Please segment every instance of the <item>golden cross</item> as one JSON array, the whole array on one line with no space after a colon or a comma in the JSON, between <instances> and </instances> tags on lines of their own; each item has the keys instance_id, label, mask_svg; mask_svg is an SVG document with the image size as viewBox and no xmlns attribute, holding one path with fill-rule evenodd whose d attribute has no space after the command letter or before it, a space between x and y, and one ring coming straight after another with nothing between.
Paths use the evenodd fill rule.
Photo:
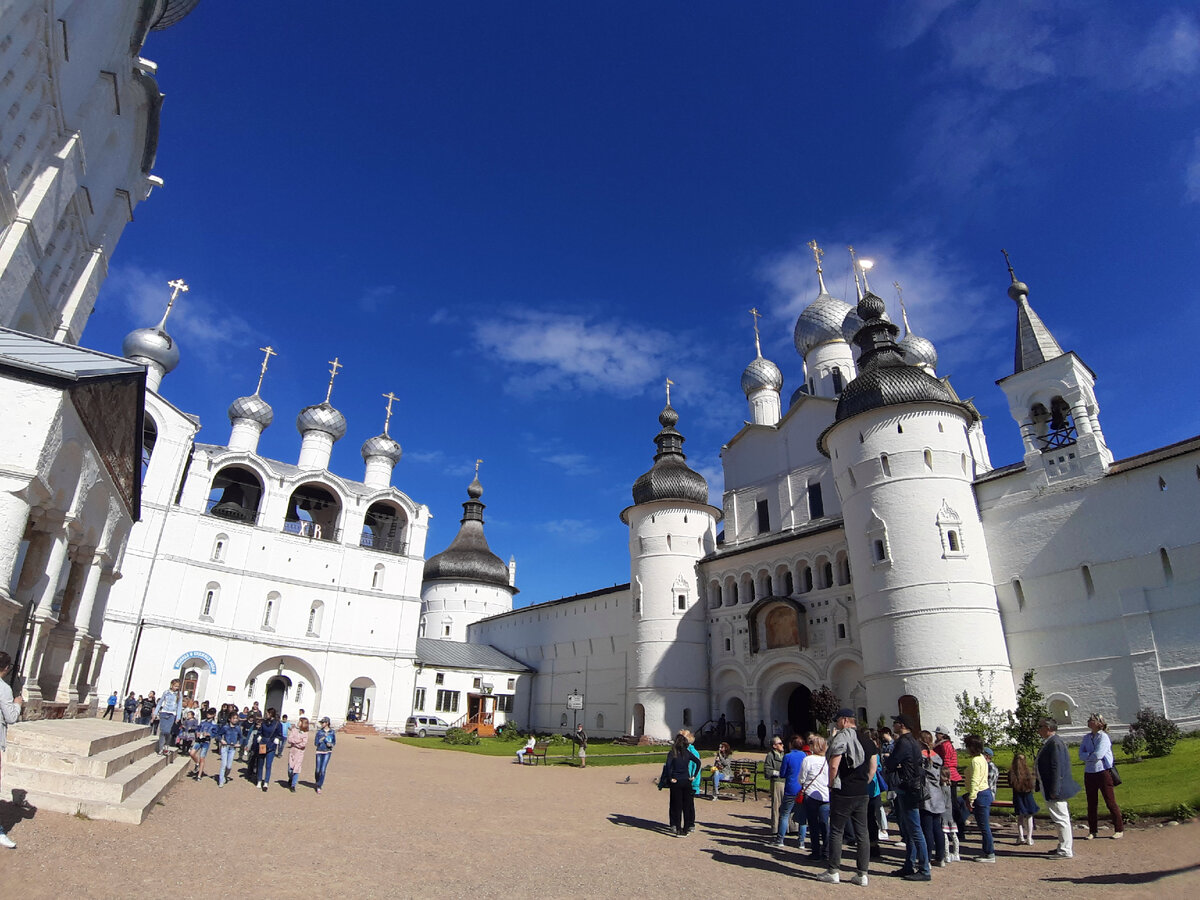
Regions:
<instances>
[{"instance_id":1,"label":"golden cross","mask_svg":"<svg viewBox=\"0 0 1200 900\"><path fill-rule=\"evenodd\" d=\"M755 338L756 350L757 356L761 357L761 351L758 321L761 316L757 308L751 308L750 313L753 318Z\"/></svg>"},{"instance_id":2,"label":"golden cross","mask_svg":"<svg viewBox=\"0 0 1200 900\"><path fill-rule=\"evenodd\" d=\"M814 238L807 245L811 250L817 267L817 271L821 273L821 260L824 254L824 252L818 245Z\"/></svg>"},{"instance_id":3,"label":"golden cross","mask_svg":"<svg viewBox=\"0 0 1200 900\"><path fill-rule=\"evenodd\" d=\"M477 478L478 474L479 468L482 462L482 459L477 459L475 463L475 475Z\"/></svg>"},{"instance_id":4,"label":"golden cross","mask_svg":"<svg viewBox=\"0 0 1200 900\"><path fill-rule=\"evenodd\" d=\"M330 399L332 390L333 382L337 374L339 369L344 367L339 362L339 358L335 357L334 361L329 361L331 366L330 372L331 376L327 390L327 394L325 402L328 403Z\"/></svg>"},{"instance_id":5,"label":"golden cross","mask_svg":"<svg viewBox=\"0 0 1200 900\"><path fill-rule=\"evenodd\" d=\"M399 400L390 390L388 394L380 395L388 400L385 419L384 434L390 436L389 433L390 418L392 417L392 406L393 402Z\"/></svg>"},{"instance_id":6,"label":"golden cross","mask_svg":"<svg viewBox=\"0 0 1200 900\"><path fill-rule=\"evenodd\" d=\"M259 350L264 352L264 358L261 365L260 374L254 395L256 396L259 394L264 377L268 367L270 357L279 354L269 345Z\"/></svg>"},{"instance_id":7,"label":"golden cross","mask_svg":"<svg viewBox=\"0 0 1200 900\"><path fill-rule=\"evenodd\" d=\"M666 380L666 402L667 406L670 406L670 387L675 383L668 377Z\"/></svg>"},{"instance_id":8,"label":"golden cross","mask_svg":"<svg viewBox=\"0 0 1200 900\"><path fill-rule=\"evenodd\" d=\"M163 316L158 327L161 330L164 326L172 310L174 304L178 296L182 292L187 292L189 288L182 278L168 281L168 286L173 289Z\"/></svg>"}]
</instances>

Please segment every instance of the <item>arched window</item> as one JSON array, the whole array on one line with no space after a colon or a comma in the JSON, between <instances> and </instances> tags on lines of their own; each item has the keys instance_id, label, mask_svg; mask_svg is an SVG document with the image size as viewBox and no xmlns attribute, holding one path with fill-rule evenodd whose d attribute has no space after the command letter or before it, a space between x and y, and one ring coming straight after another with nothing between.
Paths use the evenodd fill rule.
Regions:
<instances>
[{"instance_id":1,"label":"arched window","mask_svg":"<svg viewBox=\"0 0 1200 900\"><path fill-rule=\"evenodd\" d=\"M384 586L385 571L385 567L381 562L375 565L372 573L371 588L375 590L382 590Z\"/></svg>"},{"instance_id":2,"label":"arched window","mask_svg":"<svg viewBox=\"0 0 1200 900\"><path fill-rule=\"evenodd\" d=\"M1042 403L1035 403L1029 412L1035 437L1043 452L1058 449L1076 443L1077 437L1075 425L1069 404L1060 396L1056 396L1051 401L1049 412Z\"/></svg>"},{"instance_id":3,"label":"arched window","mask_svg":"<svg viewBox=\"0 0 1200 900\"><path fill-rule=\"evenodd\" d=\"M1094 597L1095 591L1095 587L1089 565L1083 565L1081 571L1084 583L1086 597L1090 599Z\"/></svg>"},{"instance_id":4,"label":"arched window","mask_svg":"<svg viewBox=\"0 0 1200 900\"><path fill-rule=\"evenodd\" d=\"M962 557L966 555L962 537L962 517L944 500L936 518L936 522L940 532L943 546L943 554L944 558Z\"/></svg>"},{"instance_id":5,"label":"arched window","mask_svg":"<svg viewBox=\"0 0 1200 900\"><path fill-rule=\"evenodd\" d=\"M961 549L957 532L953 530L947 531L948 547L951 552L959 552Z\"/></svg>"},{"instance_id":6,"label":"arched window","mask_svg":"<svg viewBox=\"0 0 1200 900\"><path fill-rule=\"evenodd\" d=\"M211 556L211 560L217 562L224 562L229 540L228 534L220 533L215 537Z\"/></svg>"},{"instance_id":7,"label":"arched window","mask_svg":"<svg viewBox=\"0 0 1200 900\"><path fill-rule=\"evenodd\" d=\"M311 604L308 619L306 631L308 636L319 636L322 624L324 605L322 601L316 600Z\"/></svg>"},{"instance_id":8,"label":"arched window","mask_svg":"<svg viewBox=\"0 0 1200 900\"><path fill-rule=\"evenodd\" d=\"M887 454L881 454L880 461L883 474L886 477L891 477L891 469L889 459Z\"/></svg>"},{"instance_id":9,"label":"arched window","mask_svg":"<svg viewBox=\"0 0 1200 900\"><path fill-rule=\"evenodd\" d=\"M603 713L597 713L595 720L595 727L598 729L604 729L604 718Z\"/></svg>"},{"instance_id":10,"label":"arched window","mask_svg":"<svg viewBox=\"0 0 1200 900\"><path fill-rule=\"evenodd\" d=\"M684 708L682 715L682 722L684 726L692 726L692 713L690 708Z\"/></svg>"},{"instance_id":11,"label":"arched window","mask_svg":"<svg viewBox=\"0 0 1200 900\"><path fill-rule=\"evenodd\" d=\"M772 576L768 574L765 576L766 596L774 596L774 584Z\"/></svg>"},{"instance_id":12,"label":"arched window","mask_svg":"<svg viewBox=\"0 0 1200 900\"><path fill-rule=\"evenodd\" d=\"M890 550L886 524L882 520L877 513L873 512L869 522L866 535L872 551L873 566L890 565Z\"/></svg>"},{"instance_id":13,"label":"arched window","mask_svg":"<svg viewBox=\"0 0 1200 900\"><path fill-rule=\"evenodd\" d=\"M277 592L273 591L268 594L265 602L262 622L261 627L264 630L274 630L277 620L281 595Z\"/></svg>"},{"instance_id":14,"label":"arched window","mask_svg":"<svg viewBox=\"0 0 1200 900\"><path fill-rule=\"evenodd\" d=\"M722 604L722 589L720 583L715 582L710 587L710 608L719 608Z\"/></svg>"},{"instance_id":15,"label":"arched window","mask_svg":"<svg viewBox=\"0 0 1200 900\"><path fill-rule=\"evenodd\" d=\"M214 615L219 595L220 587L217 582L209 582L206 586L203 596L200 618L211 621Z\"/></svg>"},{"instance_id":16,"label":"arched window","mask_svg":"<svg viewBox=\"0 0 1200 900\"><path fill-rule=\"evenodd\" d=\"M1173 581L1173 571L1171 561L1168 552L1165 548L1160 548L1159 553L1165 584L1170 585Z\"/></svg>"},{"instance_id":17,"label":"arched window","mask_svg":"<svg viewBox=\"0 0 1200 900\"><path fill-rule=\"evenodd\" d=\"M145 414L142 439L142 477L144 482L155 446L158 438L158 428L153 418Z\"/></svg>"},{"instance_id":18,"label":"arched window","mask_svg":"<svg viewBox=\"0 0 1200 900\"><path fill-rule=\"evenodd\" d=\"M822 587L827 588L833 586L833 568L832 564L827 559L822 565L821 574L822 572Z\"/></svg>"},{"instance_id":19,"label":"arched window","mask_svg":"<svg viewBox=\"0 0 1200 900\"><path fill-rule=\"evenodd\" d=\"M309 538L335 542L339 541L338 525L341 509L341 500L329 487L316 483L307 483L296 488L289 499L283 531L287 533L300 535Z\"/></svg>"},{"instance_id":20,"label":"arched window","mask_svg":"<svg viewBox=\"0 0 1200 900\"><path fill-rule=\"evenodd\" d=\"M844 553L838 553L838 585L847 585L851 583L850 566L848 556Z\"/></svg>"},{"instance_id":21,"label":"arched window","mask_svg":"<svg viewBox=\"0 0 1200 900\"><path fill-rule=\"evenodd\" d=\"M794 576L790 570L785 573L785 595L790 596L795 593L794 586Z\"/></svg>"},{"instance_id":22,"label":"arched window","mask_svg":"<svg viewBox=\"0 0 1200 900\"><path fill-rule=\"evenodd\" d=\"M360 546L383 552L402 555L407 553L407 542L406 537L407 517L403 509L390 503L380 501L372 504L364 517L363 529L360 538Z\"/></svg>"},{"instance_id":23,"label":"arched window","mask_svg":"<svg viewBox=\"0 0 1200 900\"><path fill-rule=\"evenodd\" d=\"M732 596L733 604L736 605L739 601L739 585L735 582L732 586Z\"/></svg>"},{"instance_id":24,"label":"arched window","mask_svg":"<svg viewBox=\"0 0 1200 900\"><path fill-rule=\"evenodd\" d=\"M843 377L840 369L836 367L832 369L831 375L834 392L835 394L839 394L842 392L844 384Z\"/></svg>"},{"instance_id":25,"label":"arched window","mask_svg":"<svg viewBox=\"0 0 1200 900\"><path fill-rule=\"evenodd\" d=\"M227 466L219 471L213 478L205 511L214 516L236 521L252 524L256 521L263 492L263 487L258 475L251 470L241 466Z\"/></svg>"},{"instance_id":26,"label":"arched window","mask_svg":"<svg viewBox=\"0 0 1200 900\"><path fill-rule=\"evenodd\" d=\"M924 449L923 456L925 466L928 471L933 471L933 463L931 449Z\"/></svg>"},{"instance_id":27,"label":"arched window","mask_svg":"<svg viewBox=\"0 0 1200 900\"><path fill-rule=\"evenodd\" d=\"M811 566L805 564L801 570L801 593L807 593L812 591L814 586L813 572Z\"/></svg>"},{"instance_id":28,"label":"arched window","mask_svg":"<svg viewBox=\"0 0 1200 900\"><path fill-rule=\"evenodd\" d=\"M1026 603L1026 597L1019 579L1014 578L1012 581L1012 586L1019 610L1024 610Z\"/></svg>"}]
</instances>

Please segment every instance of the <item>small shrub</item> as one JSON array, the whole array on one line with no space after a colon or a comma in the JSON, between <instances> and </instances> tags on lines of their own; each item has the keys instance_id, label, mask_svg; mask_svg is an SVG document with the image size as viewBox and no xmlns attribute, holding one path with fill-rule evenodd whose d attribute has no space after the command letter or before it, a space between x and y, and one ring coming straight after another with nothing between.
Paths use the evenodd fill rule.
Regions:
<instances>
[{"instance_id":1,"label":"small shrub","mask_svg":"<svg viewBox=\"0 0 1200 900\"><path fill-rule=\"evenodd\" d=\"M1180 730L1176 724L1164 715L1146 707L1139 712L1131 728L1141 733L1145 738L1147 756L1154 758L1169 756L1180 737Z\"/></svg>"},{"instance_id":2,"label":"small shrub","mask_svg":"<svg viewBox=\"0 0 1200 900\"><path fill-rule=\"evenodd\" d=\"M1175 818L1181 821L1186 821L1195 818L1198 814L1196 808L1190 804L1185 802L1180 802L1175 809Z\"/></svg>"},{"instance_id":3,"label":"small shrub","mask_svg":"<svg viewBox=\"0 0 1200 900\"><path fill-rule=\"evenodd\" d=\"M526 738L521 734L518 723L515 719L509 719L497 734L496 739L503 742L513 743L524 742Z\"/></svg>"},{"instance_id":4,"label":"small shrub","mask_svg":"<svg viewBox=\"0 0 1200 900\"><path fill-rule=\"evenodd\" d=\"M572 742L570 738L562 734L555 733L551 735L547 739L550 744L555 746L564 745Z\"/></svg>"},{"instance_id":5,"label":"small shrub","mask_svg":"<svg viewBox=\"0 0 1200 900\"><path fill-rule=\"evenodd\" d=\"M443 739L444 742L454 745L477 745L481 742L477 733L458 728L449 728Z\"/></svg>"},{"instance_id":6,"label":"small shrub","mask_svg":"<svg viewBox=\"0 0 1200 900\"><path fill-rule=\"evenodd\" d=\"M977 673L982 694L980 697L971 697L966 690L954 698L959 714L954 726L959 735L976 734L983 740L984 744L996 747L1004 745L1009 723L1010 712L997 707L991 699L992 685L990 680L985 686L981 668Z\"/></svg>"},{"instance_id":7,"label":"small shrub","mask_svg":"<svg viewBox=\"0 0 1200 900\"><path fill-rule=\"evenodd\" d=\"M823 685L811 694L811 708L813 717L819 724L824 725L834 721L841 706L841 702L835 693L827 685Z\"/></svg>"},{"instance_id":8,"label":"small shrub","mask_svg":"<svg viewBox=\"0 0 1200 900\"><path fill-rule=\"evenodd\" d=\"M1143 754L1146 748L1146 738L1139 732L1132 728L1123 739L1121 743L1122 748L1131 761L1136 762L1140 761Z\"/></svg>"},{"instance_id":9,"label":"small shrub","mask_svg":"<svg viewBox=\"0 0 1200 900\"><path fill-rule=\"evenodd\" d=\"M1037 684L1034 669L1024 672L1023 680L1016 693L1017 711L1008 713L1007 734L1010 742L1017 752L1024 752L1029 759L1034 759L1042 744L1038 729L1039 721L1050 714L1044 695Z\"/></svg>"}]
</instances>

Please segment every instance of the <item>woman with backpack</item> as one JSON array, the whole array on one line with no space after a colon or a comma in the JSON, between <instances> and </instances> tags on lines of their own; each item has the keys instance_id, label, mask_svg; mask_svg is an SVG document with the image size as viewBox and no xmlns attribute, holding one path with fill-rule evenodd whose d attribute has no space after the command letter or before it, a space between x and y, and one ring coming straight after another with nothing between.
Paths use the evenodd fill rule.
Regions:
<instances>
[{"instance_id":1,"label":"woman with backpack","mask_svg":"<svg viewBox=\"0 0 1200 900\"><path fill-rule=\"evenodd\" d=\"M695 807L692 783L696 757L692 754L688 737L682 731L677 736L664 764L659 782L660 789L665 788L669 789L669 826L679 838L694 831L695 821Z\"/></svg>"},{"instance_id":2,"label":"woman with backpack","mask_svg":"<svg viewBox=\"0 0 1200 900\"><path fill-rule=\"evenodd\" d=\"M941 788L943 764L942 758L933 750L934 736L928 731L922 731L920 737L924 762L928 796L922 802L920 814L921 823L932 864L940 868L947 865L946 843L943 828L943 819L949 810L945 795Z\"/></svg>"}]
</instances>

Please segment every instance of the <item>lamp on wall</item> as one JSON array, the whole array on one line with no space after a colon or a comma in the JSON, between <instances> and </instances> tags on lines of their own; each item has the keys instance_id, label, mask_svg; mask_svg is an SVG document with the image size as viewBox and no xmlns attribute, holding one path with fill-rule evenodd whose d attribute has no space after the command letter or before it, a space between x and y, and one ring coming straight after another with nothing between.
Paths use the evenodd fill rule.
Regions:
<instances>
[{"instance_id":1,"label":"lamp on wall","mask_svg":"<svg viewBox=\"0 0 1200 900\"><path fill-rule=\"evenodd\" d=\"M284 660L282 657L279 661L277 668L277 674L282 676L284 669Z\"/></svg>"}]
</instances>

